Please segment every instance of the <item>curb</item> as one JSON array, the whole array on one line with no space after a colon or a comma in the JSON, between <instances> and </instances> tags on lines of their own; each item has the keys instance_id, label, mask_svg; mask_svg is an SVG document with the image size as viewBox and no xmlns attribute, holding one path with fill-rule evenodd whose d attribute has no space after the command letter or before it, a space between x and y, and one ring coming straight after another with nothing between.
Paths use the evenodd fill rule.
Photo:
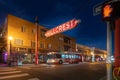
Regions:
<instances>
[{"instance_id":1,"label":"curb","mask_svg":"<svg viewBox=\"0 0 120 80\"><path fill-rule=\"evenodd\" d=\"M100 79L101 80L107 80L106 76L105 76Z\"/></svg>"},{"instance_id":2,"label":"curb","mask_svg":"<svg viewBox=\"0 0 120 80\"><path fill-rule=\"evenodd\" d=\"M105 76L100 79L98 80L107 80L107 77ZM116 79L111 79L114 80Z\"/></svg>"}]
</instances>

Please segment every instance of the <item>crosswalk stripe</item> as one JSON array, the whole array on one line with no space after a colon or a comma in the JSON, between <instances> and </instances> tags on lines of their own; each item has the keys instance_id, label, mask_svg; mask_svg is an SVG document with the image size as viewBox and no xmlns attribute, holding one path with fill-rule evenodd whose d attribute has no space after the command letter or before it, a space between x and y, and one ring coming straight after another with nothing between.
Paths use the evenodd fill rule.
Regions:
<instances>
[{"instance_id":1,"label":"crosswalk stripe","mask_svg":"<svg viewBox=\"0 0 120 80\"><path fill-rule=\"evenodd\" d=\"M12 71L17 69L1 69L0 72L3 71Z\"/></svg>"},{"instance_id":2,"label":"crosswalk stripe","mask_svg":"<svg viewBox=\"0 0 120 80\"><path fill-rule=\"evenodd\" d=\"M30 80L41 80L37 78L33 78L31 79L27 79Z\"/></svg>"},{"instance_id":3,"label":"crosswalk stripe","mask_svg":"<svg viewBox=\"0 0 120 80\"><path fill-rule=\"evenodd\" d=\"M57 65L48 65L45 67L49 68L53 68Z\"/></svg>"},{"instance_id":4,"label":"crosswalk stripe","mask_svg":"<svg viewBox=\"0 0 120 80\"><path fill-rule=\"evenodd\" d=\"M16 73L20 73L22 71L13 71L11 72L4 72L0 73L0 75L3 74L9 74Z\"/></svg>"},{"instance_id":5,"label":"crosswalk stripe","mask_svg":"<svg viewBox=\"0 0 120 80\"><path fill-rule=\"evenodd\" d=\"M29 67L23 67L21 68L28 69L32 69Z\"/></svg>"},{"instance_id":6,"label":"crosswalk stripe","mask_svg":"<svg viewBox=\"0 0 120 80\"><path fill-rule=\"evenodd\" d=\"M30 74L25 73L24 74L20 74L7 76L0 77L0 80L10 78L19 77L28 76Z\"/></svg>"}]
</instances>

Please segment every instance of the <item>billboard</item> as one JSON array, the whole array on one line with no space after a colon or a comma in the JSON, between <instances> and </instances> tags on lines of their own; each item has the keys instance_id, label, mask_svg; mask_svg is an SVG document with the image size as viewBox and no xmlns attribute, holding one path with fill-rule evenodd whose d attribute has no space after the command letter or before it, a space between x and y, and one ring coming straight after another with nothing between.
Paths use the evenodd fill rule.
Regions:
<instances>
[{"instance_id":1,"label":"billboard","mask_svg":"<svg viewBox=\"0 0 120 80\"><path fill-rule=\"evenodd\" d=\"M47 31L45 34L46 37L49 37L56 34L61 33L76 27L80 21L80 20L73 19L71 20L66 22L60 25L58 25L58 26Z\"/></svg>"}]
</instances>

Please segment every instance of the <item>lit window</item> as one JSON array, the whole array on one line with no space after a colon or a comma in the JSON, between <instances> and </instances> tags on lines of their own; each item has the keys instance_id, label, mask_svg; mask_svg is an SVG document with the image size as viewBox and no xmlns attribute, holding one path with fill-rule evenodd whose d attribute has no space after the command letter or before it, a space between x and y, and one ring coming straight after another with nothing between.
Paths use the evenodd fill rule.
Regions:
<instances>
[{"instance_id":1,"label":"lit window","mask_svg":"<svg viewBox=\"0 0 120 80\"><path fill-rule=\"evenodd\" d=\"M44 39L45 35L46 30L41 29L41 37L43 37Z\"/></svg>"},{"instance_id":2,"label":"lit window","mask_svg":"<svg viewBox=\"0 0 120 80\"><path fill-rule=\"evenodd\" d=\"M14 43L17 45L23 45L23 40L17 39L15 39Z\"/></svg>"},{"instance_id":3,"label":"lit window","mask_svg":"<svg viewBox=\"0 0 120 80\"><path fill-rule=\"evenodd\" d=\"M72 58L71 54L70 56L69 54L69 58Z\"/></svg>"},{"instance_id":4,"label":"lit window","mask_svg":"<svg viewBox=\"0 0 120 80\"><path fill-rule=\"evenodd\" d=\"M63 38L61 37L59 37L59 40L63 41Z\"/></svg>"},{"instance_id":5,"label":"lit window","mask_svg":"<svg viewBox=\"0 0 120 80\"><path fill-rule=\"evenodd\" d=\"M31 47L35 47L35 42L31 42Z\"/></svg>"},{"instance_id":6,"label":"lit window","mask_svg":"<svg viewBox=\"0 0 120 80\"><path fill-rule=\"evenodd\" d=\"M66 55L66 58L68 58L68 55Z\"/></svg>"},{"instance_id":7,"label":"lit window","mask_svg":"<svg viewBox=\"0 0 120 80\"><path fill-rule=\"evenodd\" d=\"M62 54L62 58L65 58L65 56L66 55Z\"/></svg>"},{"instance_id":8,"label":"lit window","mask_svg":"<svg viewBox=\"0 0 120 80\"><path fill-rule=\"evenodd\" d=\"M52 45L50 44L48 44L48 49L51 49L52 47Z\"/></svg>"},{"instance_id":9,"label":"lit window","mask_svg":"<svg viewBox=\"0 0 120 80\"><path fill-rule=\"evenodd\" d=\"M25 27L22 26L21 28L21 32L25 32Z\"/></svg>"},{"instance_id":10,"label":"lit window","mask_svg":"<svg viewBox=\"0 0 120 80\"><path fill-rule=\"evenodd\" d=\"M40 43L40 48L44 48L44 44L42 43Z\"/></svg>"}]
</instances>

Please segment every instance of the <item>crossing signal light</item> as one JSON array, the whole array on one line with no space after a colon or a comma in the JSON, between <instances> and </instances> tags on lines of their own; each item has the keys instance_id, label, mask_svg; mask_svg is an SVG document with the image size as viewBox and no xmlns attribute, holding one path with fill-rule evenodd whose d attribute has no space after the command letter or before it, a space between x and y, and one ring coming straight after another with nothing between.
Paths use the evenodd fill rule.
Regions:
<instances>
[{"instance_id":1,"label":"crossing signal light","mask_svg":"<svg viewBox=\"0 0 120 80\"><path fill-rule=\"evenodd\" d=\"M112 20L116 20L114 19L120 18L120 1L116 1L118 2L108 3L103 4L102 9L102 14L103 20L107 21Z\"/></svg>"},{"instance_id":2,"label":"crossing signal light","mask_svg":"<svg viewBox=\"0 0 120 80\"><path fill-rule=\"evenodd\" d=\"M111 15L111 13L113 9L112 10L111 5L106 5L103 9L103 17L105 18L106 17L110 17Z\"/></svg>"}]
</instances>

